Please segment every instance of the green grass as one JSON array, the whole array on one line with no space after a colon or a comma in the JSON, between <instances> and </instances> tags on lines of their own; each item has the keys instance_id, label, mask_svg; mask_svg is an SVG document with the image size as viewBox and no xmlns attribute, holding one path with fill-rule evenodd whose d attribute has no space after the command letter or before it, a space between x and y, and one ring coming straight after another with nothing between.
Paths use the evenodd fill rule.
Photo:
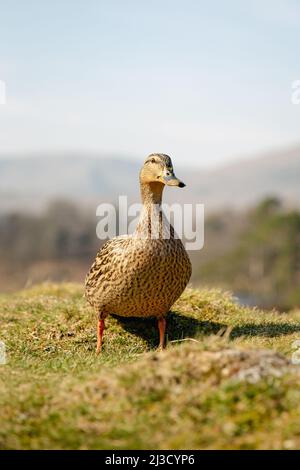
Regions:
<instances>
[{"instance_id":1,"label":"green grass","mask_svg":"<svg viewBox=\"0 0 300 470\"><path fill-rule=\"evenodd\" d=\"M284 314L243 308L236 304L229 294L214 290L187 290L169 314L167 331L168 347L164 352L156 351L158 336L155 320L109 318L106 322L104 349L101 356L95 357L95 317L83 298L81 286L69 284L45 284L8 296L0 296L0 340L5 342L7 350L7 365L0 365L0 449L188 449L238 448L243 449L300 448L300 367L291 364L294 340L300 339L300 311Z\"/></svg>"}]
</instances>

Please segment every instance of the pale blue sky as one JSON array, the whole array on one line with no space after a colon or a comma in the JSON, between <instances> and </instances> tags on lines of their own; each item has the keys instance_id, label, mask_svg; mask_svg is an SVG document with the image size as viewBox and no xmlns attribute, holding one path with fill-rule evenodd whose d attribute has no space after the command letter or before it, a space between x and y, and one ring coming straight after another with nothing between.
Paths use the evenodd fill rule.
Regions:
<instances>
[{"instance_id":1,"label":"pale blue sky","mask_svg":"<svg viewBox=\"0 0 300 470\"><path fill-rule=\"evenodd\" d=\"M7 105L0 105L0 155L36 151L59 151L98 152L102 154L119 154L140 158L154 151L169 153L180 164L213 165L300 142L300 106L291 105L291 88L293 80L300 79L300 2L296 0L209 1L189 0L42 0L0 0L0 79L7 83Z\"/></svg>"}]
</instances>

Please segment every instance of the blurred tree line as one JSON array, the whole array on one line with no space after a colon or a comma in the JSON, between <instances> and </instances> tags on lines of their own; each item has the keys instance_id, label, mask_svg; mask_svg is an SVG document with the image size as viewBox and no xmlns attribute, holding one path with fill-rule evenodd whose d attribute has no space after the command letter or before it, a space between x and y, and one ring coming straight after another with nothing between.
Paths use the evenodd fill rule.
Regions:
<instances>
[{"instance_id":1,"label":"blurred tree line","mask_svg":"<svg viewBox=\"0 0 300 470\"><path fill-rule=\"evenodd\" d=\"M200 284L224 287L233 291L243 302L262 306L289 309L300 304L300 213L296 210L287 210L277 198L268 198L250 210L241 212L225 211L207 217L205 224L205 244L202 251L190 253L193 264L193 276L192 281L195 286ZM39 282L47 279L57 281L66 280L83 282L85 275L102 243L96 236L96 227L97 221L94 208L80 208L68 201L57 201L52 203L44 213L38 215L21 213L4 214L0 216L0 291L21 288L28 282Z\"/></svg>"},{"instance_id":2,"label":"blurred tree line","mask_svg":"<svg viewBox=\"0 0 300 470\"><path fill-rule=\"evenodd\" d=\"M283 309L289 309L300 305L300 213L295 210L285 210L279 199L271 197L264 200L255 208L243 215L245 225L236 238L234 246L213 259L206 262L198 271L199 277L207 283L221 285L232 290L243 300L247 303L259 304L265 307L275 307Z\"/></svg>"},{"instance_id":3,"label":"blurred tree line","mask_svg":"<svg viewBox=\"0 0 300 470\"><path fill-rule=\"evenodd\" d=\"M82 258L86 258L94 255L99 248L100 243L95 234L95 215L85 213L73 204L65 201L56 201L50 205L46 211L40 215L17 213L5 214L0 217L0 253L2 263L12 263L25 265L41 259L68 259L73 257Z\"/></svg>"},{"instance_id":4,"label":"blurred tree line","mask_svg":"<svg viewBox=\"0 0 300 470\"><path fill-rule=\"evenodd\" d=\"M102 242L96 236L96 218L94 209L82 209L70 202L64 201L56 201L51 204L43 214L16 213L4 214L0 216L0 291L12 291L34 283L45 281L70 281L83 282L92 261Z\"/></svg>"}]
</instances>

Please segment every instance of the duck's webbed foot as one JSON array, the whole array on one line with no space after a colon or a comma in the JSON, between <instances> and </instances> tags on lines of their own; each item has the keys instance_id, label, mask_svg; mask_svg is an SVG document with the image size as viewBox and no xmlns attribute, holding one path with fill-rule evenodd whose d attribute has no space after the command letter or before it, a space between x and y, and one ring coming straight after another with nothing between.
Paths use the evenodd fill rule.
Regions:
<instances>
[{"instance_id":1,"label":"duck's webbed foot","mask_svg":"<svg viewBox=\"0 0 300 470\"><path fill-rule=\"evenodd\" d=\"M165 337L166 323L166 319L164 318L159 318L158 321L159 334L160 338L159 346L158 348L160 349L164 349L165 347Z\"/></svg>"},{"instance_id":2,"label":"duck's webbed foot","mask_svg":"<svg viewBox=\"0 0 300 470\"><path fill-rule=\"evenodd\" d=\"M102 349L102 343L103 333L105 326L104 319L100 319L98 320L97 335L97 345L96 352L97 356L101 351Z\"/></svg>"}]
</instances>

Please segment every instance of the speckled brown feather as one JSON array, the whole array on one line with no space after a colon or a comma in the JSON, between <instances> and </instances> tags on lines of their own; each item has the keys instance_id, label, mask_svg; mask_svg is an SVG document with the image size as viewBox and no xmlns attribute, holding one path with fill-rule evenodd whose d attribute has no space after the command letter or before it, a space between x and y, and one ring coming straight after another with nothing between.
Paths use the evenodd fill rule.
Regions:
<instances>
[{"instance_id":1,"label":"speckled brown feather","mask_svg":"<svg viewBox=\"0 0 300 470\"><path fill-rule=\"evenodd\" d=\"M169 228L168 223L160 208L163 185L158 183L150 184L144 184L141 178L141 192L144 205L136 231L133 235L116 237L106 242L98 253L89 273L86 279L85 295L91 305L95 308L100 318L104 318L109 314L116 314L122 316L148 317L152 316L160 318L166 315L174 303L184 290L191 276L191 263L184 247L180 239L176 238L173 227ZM150 223L154 208L154 218L158 219L156 238L153 239L153 227ZM166 238L167 230L170 237Z\"/></svg>"}]
</instances>

